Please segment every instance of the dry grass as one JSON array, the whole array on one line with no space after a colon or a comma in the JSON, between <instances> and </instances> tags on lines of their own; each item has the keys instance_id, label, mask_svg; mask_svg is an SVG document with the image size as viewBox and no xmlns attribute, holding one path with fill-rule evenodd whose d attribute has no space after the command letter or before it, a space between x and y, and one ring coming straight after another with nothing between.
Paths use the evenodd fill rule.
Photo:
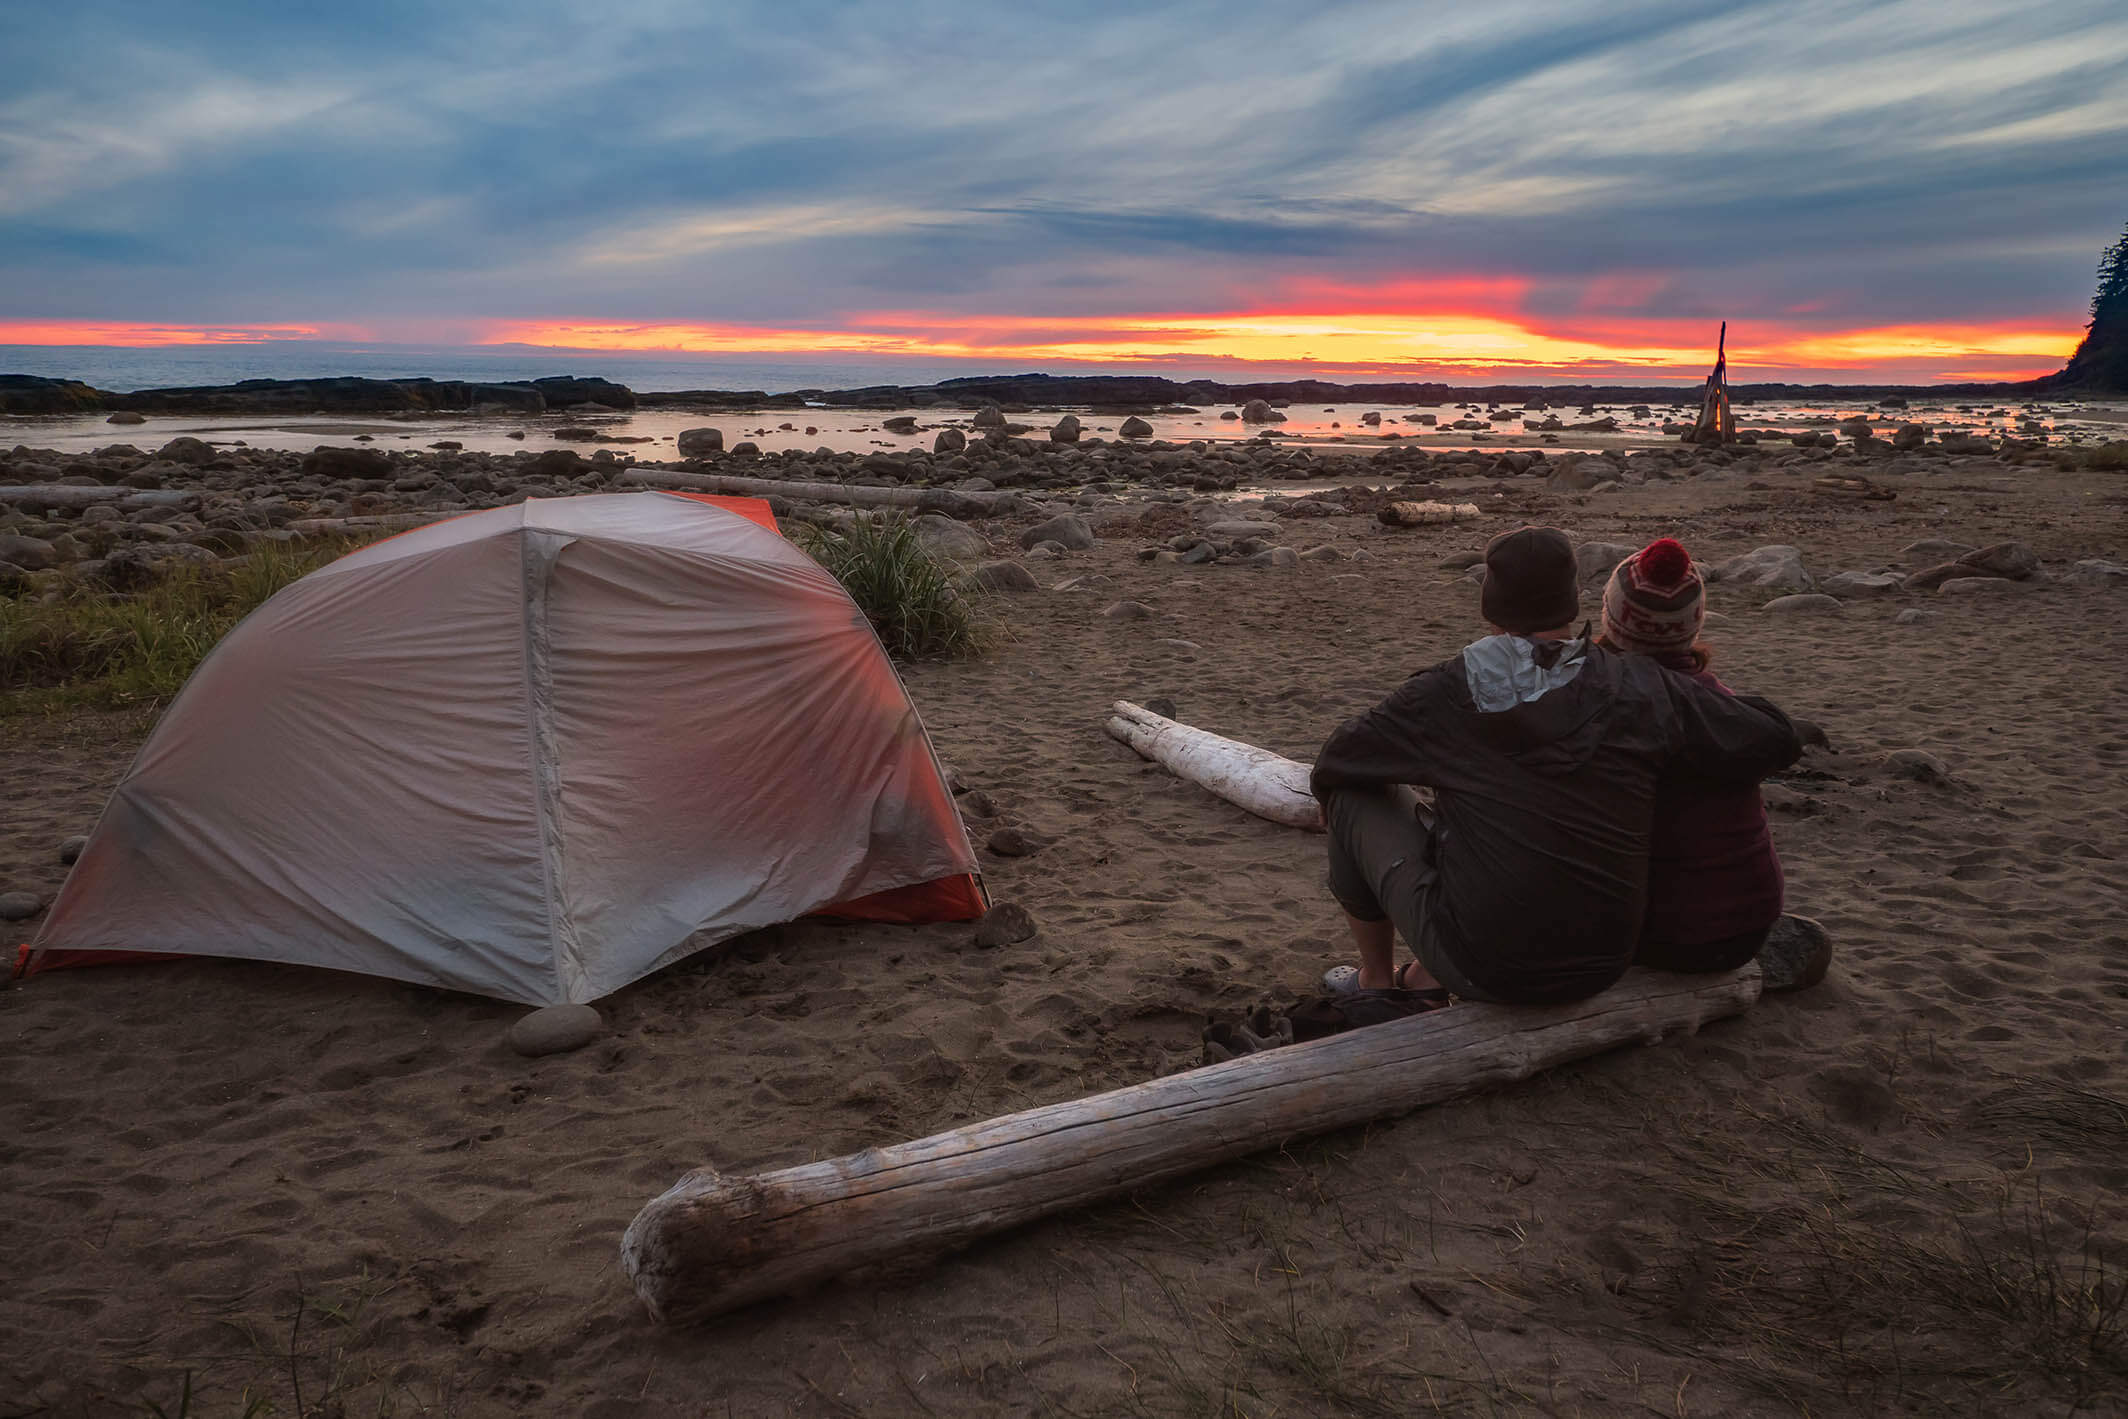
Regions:
<instances>
[{"instance_id":1,"label":"dry grass","mask_svg":"<svg viewBox=\"0 0 2128 1419\"><path fill-rule=\"evenodd\" d=\"M2128 1269L2104 1241L2097 1211L2049 1190L2040 1174L1933 1179L1869 1153L1814 1122L1795 1116L1757 1115L1748 1120L1766 1141L1762 1148L1739 1148L1734 1131L1679 1141L1650 1183L1697 1241L1665 1261L1656 1291L1665 1297L1655 1328L1637 1336L1671 1352L1711 1363L1723 1376L1803 1410L1966 1409L1981 1395L2007 1413L2044 1397L2080 1408L2128 1402Z\"/></svg>"},{"instance_id":2,"label":"dry grass","mask_svg":"<svg viewBox=\"0 0 2128 1419\"><path fill-rule=\"evenodd\" d=\"M55 599L36 597L0 599L0 716L27 712L158 707L173 697L207 653L243 618L283 587L350 550L353 544L338 542L303 546L269 545L238 561L212 566L181 566L149 588L134 594L117 594L79 585L65 587Z\"/></svg>"}]
</instances>

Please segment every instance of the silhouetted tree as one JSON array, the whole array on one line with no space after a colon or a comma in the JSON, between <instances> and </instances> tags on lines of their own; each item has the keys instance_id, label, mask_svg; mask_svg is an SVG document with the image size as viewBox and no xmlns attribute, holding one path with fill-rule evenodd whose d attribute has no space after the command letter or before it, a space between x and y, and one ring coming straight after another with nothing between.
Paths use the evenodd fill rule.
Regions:
<instances>
[{"instance_id":1,"label":"silhouetted tree","mask_svg":"<svg viewBox=\"0 0 2128 1419\"><path fill-rule=\"evenodd\" d=\"M2067 366L2048 382L2053 387L2095 393L2128 393L2128 228L2101 256L2087 334Z\"/></svg>"}]
</instances>

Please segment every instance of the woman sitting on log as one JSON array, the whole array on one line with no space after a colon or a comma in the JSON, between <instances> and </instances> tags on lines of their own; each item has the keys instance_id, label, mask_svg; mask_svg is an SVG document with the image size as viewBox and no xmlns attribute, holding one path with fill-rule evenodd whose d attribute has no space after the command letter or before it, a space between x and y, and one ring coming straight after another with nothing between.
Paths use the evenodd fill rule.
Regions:
<instances>
[{"instance_id":1,"label":"woman sitting on log","mask_svg":"<svg viewBox=\"0 0 2128 1419\"><path fill-rule=\"evenodd\" d=\"M1782 916L1784 882L1757 782L1719 781L1674 772L1659 784L1650 836L1647 904L1634 963L1662 970L1711 972L1734 969L1757 956ZM1734 693L1709 669L1712 653L1701 637L1705 616L1705 582L1683 545L1665 537L1619 563L1605 587L1599 645L1622 654L1642 656L1723 696Z\"/></svg>"}]
</instances>

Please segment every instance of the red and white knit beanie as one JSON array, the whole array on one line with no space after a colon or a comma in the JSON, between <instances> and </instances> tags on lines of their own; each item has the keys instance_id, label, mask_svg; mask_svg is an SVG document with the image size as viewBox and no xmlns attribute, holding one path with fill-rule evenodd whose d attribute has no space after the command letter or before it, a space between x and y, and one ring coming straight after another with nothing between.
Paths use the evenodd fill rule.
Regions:
<instances>
[{"instance_id":1,"label":"red and white knit beanie","mask_svg":"<svg viewBox=\"0 0 2128 1419\"><path fill-rule=\"evenodd\" d=\"M1624 653L1659 654L1689 650L1699 637L1705 614L1704 580L1683 545L1666 537L1619 563L1608 582L1603 597L1603 638L1608 645Z\"/></svg>"}]
</instances>

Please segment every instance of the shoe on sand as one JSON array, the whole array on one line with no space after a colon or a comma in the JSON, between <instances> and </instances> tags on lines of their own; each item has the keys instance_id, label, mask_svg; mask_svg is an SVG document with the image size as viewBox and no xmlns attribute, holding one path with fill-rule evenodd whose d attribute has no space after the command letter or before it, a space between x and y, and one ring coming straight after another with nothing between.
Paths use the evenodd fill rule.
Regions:
<instances>
[{"instance_id":1,"label":"shoe on sand","mask_svg":"<svg viewBox=\"0 0 2128 1419\"><path fill-rule=\"evenodd\" d=\"M1251 1015L1236 1023L1216 1022L1207 1026L1202 1036L1204 1063L1211 1064L1292 1044L1295 1039L1292 1023L1286 1016L1270 1011L1269 1006L1259 1006Z\"/></svg>"},{"instance_id":2,"label":"shoe on sand","mask_svg":"<svg viewBox=\"0 0 2128 1419\"><path fill-rule=\"evenodd\" d=\"M1833 954L1832 942L1824 927L1817 920L1785 913L1771 929L1757 956L1762 972L1764 990L1769 992L1805 989L1819 983L1827 973Z\"/></svg>"},{"instance_id":3,"label":"shoe on sand","mask_svg":"<svg viewBox=\"0 0 2128 1419\"><path fill-rule=\"evenodd\" d=\"M1359 971L1357 967L1348 964L1329 968L1321 978L1321 988L1324 994L1332 996L1351 995L1359 990Z\"/></svg>"}]
</instances>

